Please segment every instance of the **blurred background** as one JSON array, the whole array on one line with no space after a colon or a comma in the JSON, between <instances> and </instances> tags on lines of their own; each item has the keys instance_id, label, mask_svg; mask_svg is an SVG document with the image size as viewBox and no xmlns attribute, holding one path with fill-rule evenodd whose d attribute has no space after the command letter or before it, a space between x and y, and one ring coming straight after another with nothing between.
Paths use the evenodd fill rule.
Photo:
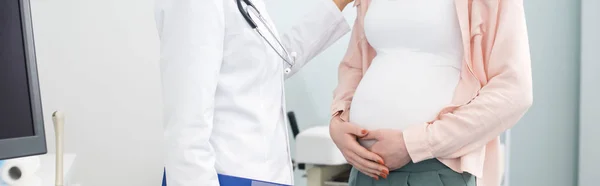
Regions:
<instances>
[{"instance_id":1,"label":"blurred background","mask_svg":"<svg viewBox=\"0 0 600 186\"><path fill-rule=\"evenodd\" d=\"M111 185L142 186L159 185L162 177L162 123L158 61L158 43L154 21L152 0L31 0L40 82L48 139L53 138L50 114L55 110L62 110L67 114L65 150L77 154L78 158L72 173L75 181L83 186L102 186ZM521 121L511 131L509 171L510 186L593 186L600 185L597 179L600 174L596 167L600 166L600 147L597 143L600 139L600 112L600 74L600 0L525 0L532 59L534 87L534 105ZM300 130L314 126L327 125L329 120L329 111L333 90L337 82L337 67L345 51L349 39L348 34L329 49L317 57L300 72L286 82L288 110L295 112ZM286 31L316 4L317 0L266 0L272 17L281 34ZM344 12L348 22L352 23L356 15L355 9L348 7ZM302 172L297 172L296 185L303 186ZM50 139L47 148L52 152L54 145Z\"/></svg>"}]
</instances>

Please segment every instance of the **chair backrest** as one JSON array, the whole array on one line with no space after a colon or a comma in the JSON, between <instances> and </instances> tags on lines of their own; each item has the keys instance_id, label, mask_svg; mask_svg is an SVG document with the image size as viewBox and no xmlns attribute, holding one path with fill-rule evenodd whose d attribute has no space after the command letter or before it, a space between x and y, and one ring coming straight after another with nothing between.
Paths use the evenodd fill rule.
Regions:
<instances>
[{"instance_id":1,"label":"chair backrest","mask_svg":"<svg viewBox=\"0 0 600 186\"><path fill-rule=\"evenodd\" d=\"M296 136L300 133L296 118L294 112L291 111L287 113L288 118L293 135L293 136L295 140Z\"/></svg>"}]
</instances>

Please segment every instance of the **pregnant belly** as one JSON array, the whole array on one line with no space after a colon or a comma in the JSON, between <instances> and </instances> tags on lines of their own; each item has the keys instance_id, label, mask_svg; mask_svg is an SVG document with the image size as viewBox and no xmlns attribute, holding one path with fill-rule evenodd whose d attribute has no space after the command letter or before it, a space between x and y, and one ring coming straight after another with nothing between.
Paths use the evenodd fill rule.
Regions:
<instances>
[{"instance_id":1,"label":"pregnant belly","mask_svg":"<svg viewBox=\"0 0 600 186\"><path fill-rule=\"evenodd\" d=\"M350 111L350 121L366 129L404 129L409 126L421 124L433 120L442 108L450 104L460 77L459 67L450 64L460 64L453 61L449 63L446 58L442 58L429 54L403 56L379 55L374 58L372 64L362 79L354 95ZM363 145L369 146L369 142L362 141Z\"/></svg>"}]
</instances>

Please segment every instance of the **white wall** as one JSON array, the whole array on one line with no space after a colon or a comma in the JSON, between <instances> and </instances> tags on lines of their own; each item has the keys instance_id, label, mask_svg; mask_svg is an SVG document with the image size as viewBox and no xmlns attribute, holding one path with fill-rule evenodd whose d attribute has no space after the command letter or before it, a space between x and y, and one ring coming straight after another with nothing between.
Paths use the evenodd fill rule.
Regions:
<instances>
[{"instance_id":1,"label":"white wall","mask_svg":"<svg viewBox=\"0 0 600 186\"><path fill-rule=\"evenodd\" d=\"M77 153L78 157L74 170L74 180L84 186L144 186L159 185L162 177L162 123L157 54L158 46L153 19L153 0L31 0L42 96L48 139L54 138L50 115L55 110L61 110L65 112L67 120L65 129L66 133L65 146L67 152ZM54 142L50 140L47 142L52 153L54 146Z\"/></svg>"},{"instance_id":2,"label":"white wall","mask_svg":"<svg viewBox=\"0 0 600 186\"><path fill-rule=\"evenodd\" d=\"M524 0L525 5L530 42L533 71L534 89L534 104L526 116L512 130L510 186L535 186L539 185L556 186L576 185L577 176L577 143L579 112L579 88L580 4L580 0Z\"/></svg>"},{"instance_id":3,"label":"white wall","mask_svg":"<svg viewBox=\"0 0 600 186\"><path fill-rule=\"evenodd\" d=\"M594 0L582 0L582 11L581 15L582 22L581 39L581 77L580 118L579 172L579 178L578 182L579 186L593 186L598 185L598 172L597 167L600 166L600 149L598 143L600 140L600 117L599 113L600 107L600 73L597 72L600 70L600 20L600 1Z\"/></svg>"}]
</instances>

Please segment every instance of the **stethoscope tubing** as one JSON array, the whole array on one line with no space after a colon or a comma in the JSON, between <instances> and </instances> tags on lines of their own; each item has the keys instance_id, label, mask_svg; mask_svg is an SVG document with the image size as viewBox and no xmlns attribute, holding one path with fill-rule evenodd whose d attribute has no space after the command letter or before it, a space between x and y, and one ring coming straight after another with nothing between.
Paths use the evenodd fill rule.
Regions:
<instances>
[{"instance_id":1,"label":"stethoscope tubing","mask_svg":"<svg viewBox=\"0 0 600 186\"><path fill-rule=\"evenodd\" d=\"M270 27L262 16L262 15L253 4L248 0L236 0L238 8L240 12L243 16L246 21L252 29L260 35L263 39L279 56L285 62L289 65L289 68L286 68L285 72L289 72L294 65L296 59L289 59L291 58L295 58L294 56L290 57L290 54L282 44L271 29ZM253 13L265 27L270 34L277 43L281 48L285 54L285 56L278 51L275 47L264 35L260 30L250 15L251 10ZM247 4L246 5L245 9L242 5L242 1Z\"/></svg>"}]
</instances>

